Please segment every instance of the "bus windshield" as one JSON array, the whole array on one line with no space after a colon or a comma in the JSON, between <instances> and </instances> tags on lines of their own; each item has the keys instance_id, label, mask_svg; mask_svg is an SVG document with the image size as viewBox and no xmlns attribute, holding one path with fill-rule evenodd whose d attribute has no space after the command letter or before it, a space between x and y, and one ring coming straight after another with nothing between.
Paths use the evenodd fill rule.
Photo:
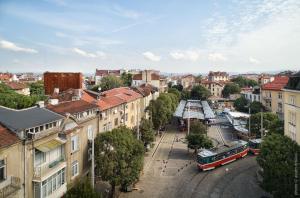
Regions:
<instances>
[{"instance_id":1,"label":"bus windshield","mask_svg":"<svg viewBox=\"0 0 300 198\"><path fill-rule=\"evenodd\" d=\"M197 163L204 164L210 163L214 161L214 156L203 157L199 155L197 161L199 162Z\"/></svg>"}]
</instances>

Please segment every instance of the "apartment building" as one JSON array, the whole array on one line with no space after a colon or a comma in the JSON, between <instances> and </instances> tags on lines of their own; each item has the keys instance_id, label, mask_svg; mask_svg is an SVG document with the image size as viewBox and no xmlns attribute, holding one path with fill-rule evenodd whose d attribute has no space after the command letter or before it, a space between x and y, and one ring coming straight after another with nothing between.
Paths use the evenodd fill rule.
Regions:
<instances>
[{"instance_id":1,"label":"apartment building","mask_svg":"<svg viewBox=\"0 0 300 198\"><path fill-rule=\"evenodd\" d=\"M120 77L122 72L121 70L100 70L96 69L95 76L95 84L99 85L101 83L101 79L104 77L111 75L115 76Z\"/></svg>"},{"instance_id":2,"label":"apartment building","mask_svg":"<svg viewBox=\"0 0 300 198\"><path fill-rule=\"evenodd\" d=\"M250 88L242 88L241 91L241 96L242 96L248 100L252 102L256 101L257 102L261 102L260 87L256 86L258 87Z\"/></svg>"},{"instance_id":3,"label":"apartment building","mask_svg":"<svg viewBox=\"0 0 300 198\"><path fill-rule=\"evenodd\" d=\"M135 87L139 86L146 83L150 84L155 87L159 88L160 86L160 77L159 72L152 70L146 70L142 71L138 74L133 75L132 80L132 86Z\"/></svg>"},{"instance_id":4,"label":"apartment building","mask_svg":"<svg viewBox=\"0 0 300 198\"><path fill-rule=\"evenodd\" d=\"M300 144L300 72L297 73L291 76L287 84L284 88L283 90L284 106L284 134L289 137L293 140Z\"/></svg>"},{"instance_id":5,"label":"apartment building","mask_svg":"<svg viewBox=\"0 0 300 198\"><path fill-rule=\"evenodd\" d=\"M20 110L16 110L3 107L0 107L0 123L18 136L18 138L22 141L23 159L17 163L13 163L9 166L13 169L17 169L22 170L24 181L22 184L24 187L24 193L25 197L60 197L67 191L66 176L65 141L58 136L59 128L63 121L64 117L56 113L50 111L44 108L36 107Z\"/></svg>"},{"instance_id":6,"label":"apartment building","mask_svg":"<svg viewBox=\"0 0 300 198\"><path fill-rule=\"evenodd\" d=\"M24 176L23 172L24 168L22 163L21 163L24 159L22 143L18 136L7 128L0 124L0 198L13 197L20 197L24 196L24 189L22 184L24 183Z\"/></svg>"},{"instance_id":7,"label":"apartment building","mask_svg":"<svg viewBox=\"0 0 300 198\"><path fill-rule=\"evenodd\" d=\"M262 85L261 90L262 103L266 108L268 110L278 115L280 119L284 119L284 102L283 104L284 99L283 92L282 90L287 83L288 83L289 77L285 76L276 76L273 81Z\"/></svg>"},{"instance_id":8,"label":"apartment building","mask_svg":"<svg viewBox=\"0 0 300 198\"><path fill-rule=\"evenodd\" d=\"M201 84L210 91L213 96L220 98L222 97L222 92L225 86L225 83L224 82L210 81L202 81Z\"/></svg>"},{"instance_id":9,"label":"apartment building","mask_svg":"<svg viewBox=\"0 0 300 198\"><path fill-rule=\"evenodd\" d=\"M180 77L179 81L179 85L180 83L183 87L184 88L188 88L194 86L195 82L195 76L190 74L189 75L185 75Z\"/></svg>"},{"instance_id":10,"label":"apartment building","mask_svg":"<svg viewBox=\"0 0 300 198\"><path fill-rule=\"evenodd\" d=\"M77 100L73 101L64 102L54 105L49 104L46 108L61 115L65 117L65 119L61 126L61 131L59 136L66 141L65 148L65 155L67 167L66 172L66 181L69 187L76 183L77 180L85 176L90 172L91 164L91 152L92 154L91 140L97 136L98 132L98 115L99 109L96 104L89 103L83 100Z\"/></svg>"},{"instance_id":11,"label":"apartment building","mask_svg":"<svg viewBox=\"0 0 300 198\"><path fill-rule=\"evenodd\" d=\"M210 71L208 75L208 81L229 81L229 74L225 72L218 71L216 72Z\"/></svg>"}]
</instances>

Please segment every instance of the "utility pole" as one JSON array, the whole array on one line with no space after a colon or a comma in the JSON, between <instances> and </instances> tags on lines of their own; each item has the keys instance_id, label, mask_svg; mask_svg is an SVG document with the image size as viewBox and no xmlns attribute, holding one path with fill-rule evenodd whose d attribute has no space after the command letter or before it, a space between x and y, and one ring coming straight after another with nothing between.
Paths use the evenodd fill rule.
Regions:
<instances>
[{"instance_id":1,"label":"utility pole","mask_svg":"<svg viewBox=\"0 0 300 198\"><path fill-rule=\"evenodd\" d=\"M249 135L251 135L251 113L250 102L249 105Z\"/></svg>"}]
</instances>

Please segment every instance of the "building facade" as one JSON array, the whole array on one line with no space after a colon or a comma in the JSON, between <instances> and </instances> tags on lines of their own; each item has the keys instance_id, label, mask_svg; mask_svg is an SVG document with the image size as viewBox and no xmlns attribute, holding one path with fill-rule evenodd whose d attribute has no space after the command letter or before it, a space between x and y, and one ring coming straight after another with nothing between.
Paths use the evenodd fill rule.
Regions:
<instances>
[{"instance_id":1,"label":"building facade","mask_svg":"<svg viewBox=\"0 0 300 198\"><path fill-rule=\"evenodd\" d=\"M208 75L208 81L229 81L229 74L225 72L216 71L218 72L216 72L210 71Z\"/></svg>"},{"instance_id":2,"label":"building facade","mask_svg":"<svg viewBox=\"0 0 300 198\"><path fill-rule=\"evenodd\" d=\"M159 88L160 86L160 77L159 72L152 70L145 70L143 71L142 71L138 74L133 75L132 80L132 85L133 87L137 87L141 85L146 83L150 84L155 87Z\"/></svg>"},{"instance_id":3,"label":"building facade","mask_svg":"<svg viewBox=\"0 0 300 198\"><path fill-rule=\"evenodd\" d=\"M222 97L222 92L225 86L226 85L222 82L212 81L203 81L201 84L210 91L212 95L219 98Z\"/></svg>"},{"instance_id":4,"label":"building facade","mask_svg":"<svg viewBox=\"0 0 300 198\"><path fill-rule=\"evenodd\" d=\"M194 86L195 82L195 76L190 74L188 75L187 75L180 77L179 81L179 85L180 84L184 87L182 88L186 88Z\"/></svg>"},{"instance_id":5,"label":"building facade","mask_svg":"<svg viewBox=\"0 0 300 198\"><path fill-rule=\"evenodd\" d=\"M17 82L9 82L5 83L6 85L17 93L22 95L26 95L26 96L30 95L30 91L29 87L25 84Z\"/></svg>"},{"instance_id":6,"label":"building facade","mask_svg":"<svg viewBox=\"0 0 300 198\"><path fill-rule=\"evenodd\" d=\"M120 77L122 72L120 71L122 70L100 70L96 69L95 76L95 84L99 85L100 83L101 85L101 79L104 77L111 75L118 77Z\"/></svg>"},{"instance_id":7,"label":"building facade","mask_svg":"<svg viewBox=\"0 0 300 198\"><path fill-rule=\"evenodd\" d=\"M283 91L284 99L284 134L289 137L293 140L300 144L300 72L298 72L290 77L288 84L284 87Z\"/></svg>"},{"instance_id":8,"label":"building facade","mask_svg":"<svg viewBox=\"0 0 300 198\"><path fill-rule=\"evenodd\" d=\"M261 101L265 108L270 111L277 114L281 120L282 119L284 118L284 102L283 104L284 98L283 92L282 90L287 83L288 83L289 77L283 76L276 76L273 81L262 85L261 90Z\"/></svg>"}]
</instances>

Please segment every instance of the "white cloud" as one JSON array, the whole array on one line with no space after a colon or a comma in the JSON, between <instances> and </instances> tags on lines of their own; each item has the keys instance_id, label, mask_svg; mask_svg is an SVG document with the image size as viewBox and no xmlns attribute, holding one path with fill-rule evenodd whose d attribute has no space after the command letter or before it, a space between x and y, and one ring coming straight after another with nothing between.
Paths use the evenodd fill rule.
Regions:
<instances>
[{"instance_id":1,"label":"white cloud","mask_svg":"<svg viewBox=\"0 0 300 198\"><path fill-rule=\"evenodd\" d=\"M38 51L34 49L29 48L25 48L18 46L14 43L9 41L4 40L0 40L0 47L7 50L18 52L34 53L38 53Z\"/></svg>"},{"instance_id":2,"label":"white cloud","mask_svg":"<svg viewBox=\"0 0 300 198\"><path fill-rule=\"evenodd\" d=\"M260 61L252 57L249 57L249 62L253 64L258 64L262 61Z\"/></svg>"},{"instance_id":3,"label":"white cloud","mask_svg":"<svg viewBox=\"0 0 300 198\"><path fill-rule=\"evenodd\" d=\"M228 60L226 56L225 56L221 53L211 53L208 55L208 59L211 61L227 61Z\"/></svg>"},{"instance_id":4,"label":"white cloud","mask_svg":"<svg viewBox=\"0 0 300 198\"><path fill-rule=\"evenodd\" d=\"M159 55L155 55L155 54L149 51L145 52L144 51L143 55L145 58L151 61L153 61L157 62L161 60L161 57Z\"/></svg>"},{"instance_id":5,"label":"white cloud","mask_svg":"<svg viewBox=\"0 0 300 198\"><path fill-rule=\"evenodd\" d=\"M126 9L118 5L114 5L112 9L110 10L111 12L112 13L119 16L132 19L138 19L141 15L142 14L138 12L133 10Z\"/></svg>"},{"instance_id":6,"label":"white cloud","mask_svg":"<svg viewBox=\"0 0 300 198\"><path fill-rule=\"evenodd\" d=\"M173 59L178 60L186 60L195 61L199 59L200 55L200 51L198 50L187 50L185 51L179 50L171 52L170 51L170 55Z\"/></svg>"},{"instance_id":7,"label":"white cloud","mask_svg":"<svg viewBox=\"0 0 300 198\"><path fill-rule=\"evenodd\" d=\"M90 53L78 48L73 48L72 51L84 57L91 58L98 58L96 57L102 58L106 58L106 54L104 52L98 51L95 53Z\"/></svg>"}]
</instances>

